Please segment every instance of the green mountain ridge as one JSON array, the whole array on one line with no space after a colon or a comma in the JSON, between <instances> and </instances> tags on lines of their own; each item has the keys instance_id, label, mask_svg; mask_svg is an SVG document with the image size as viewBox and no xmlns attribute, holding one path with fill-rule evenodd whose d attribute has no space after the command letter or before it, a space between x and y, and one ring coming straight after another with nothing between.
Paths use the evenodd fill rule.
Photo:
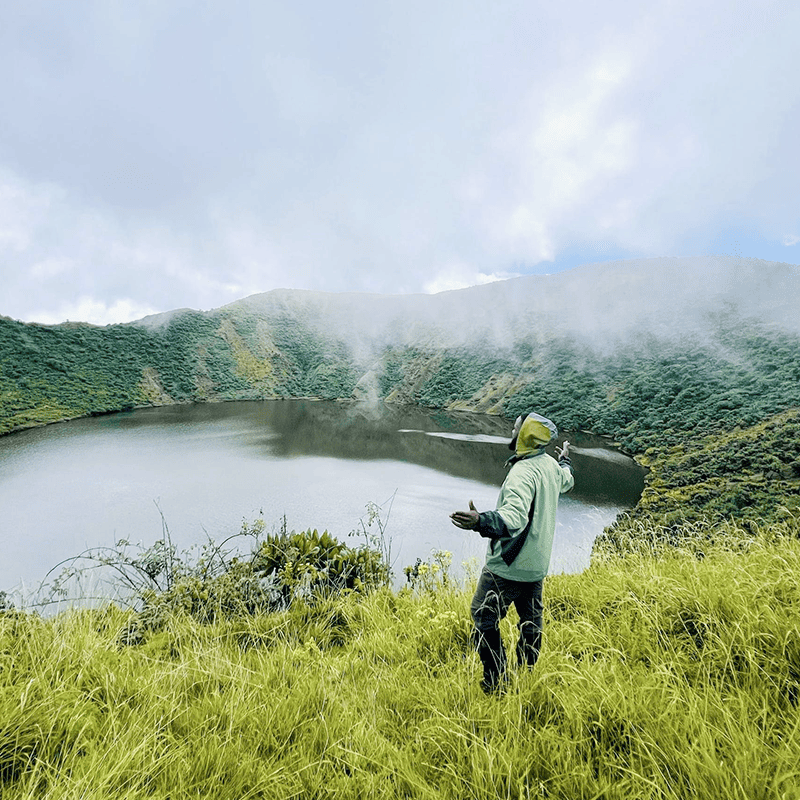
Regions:
<instances>
[{"instance_id":1,"label":"green mountain ridge","mask_svg":"<svg viewBox=\"0 0 800 800\"><path fill-rule=\"evenodd\" d=\"M0 319L0 376L3 392L0 433L67 417L161 403L307 396L380 400L495 413L514 412L521 399L556 407L565 427L587 427L612 436L634 420L621 410L626 389L641 391L653 369L667 371L670 384L704 397L697 383L716 389L730 410L747 405L747 395L763 395L767 374L790 370L800 331L794 310L800 303L800 275L796 266L745 259L655 259L594 265L551 276L533 276L431 296L339 295L286 289L256 295L208 312L179 309L131 323L100 328L72 322L49 327ZM654 387L654 406L673 406L673 399ZM549 397L558 391L570 395L574 409ZM773 385L765 392L781 411L788 397L776 398ZM700 369L705 380L678 374L682 366L688 373Z\"/></svg>"},{"instance_id":2,"label":"green mountain ridge","mask_svg":"<svg viewBox=\"0 0 800 800\"><path fill-rule=\"evenodd\" d=\"M45 326L0 318L0 433L85 415L176 403L308 397L404 404L513 416L532 408L553 418L562 430L587 430L613 438L624 450L650 462L655 487L666 463L660 456L677 447L698 447L708 436L735 435L800 405L800 284L800 267L730 257L726 259L661 259L593 265L550 276L532 276L436 295L341 295L279 289L206 312L180 309L126 324L97 327L74 323ZM673 492L673 505L651 504L669 525L681 516L681 503L741 515L751 508L769 511L771 491L751 486L757 499L715 504ZM772 436L770 446L789 453L788 467L781 472L781 496L796 490L797 456L786 437ZM742 493L742 489L707 487L707 493ZM719 461L718 474L730 474L734 465Z\"/></svg>"},{"instance_id":3,"label":"green mountain ridge","mask_svg":"<svg viewBox=\"0 0 800 800\"><path fill-rule=\"evenodd\" d=\"M405 591L344 592L263 614L249 611L245 564L221 565L214 582L204 560L138 613L109 605L43 617L0 604L4 682L0 794L19 797L134 796L463 797L788 798L797 796L800 598L796 577L800 554L800 334L789 311L797 306L797 267L767 264L759 285L757 264L737 264L703 288L685 282L691 264L648 279L631 266L582 271L594 280L579 298L528 313L530 295L556 296L576 275L471 289L419 300L420 315L412 318L416 298L377 300L280 291L208 312L182 310L106 329L79 324L46 327L0 318L0 433L73 416L167 403L306 396L467 409L511 416L532 407L554 418L563 430L584 428L612 436L650 470L640 503L597 538L587 571L547 578L544 649L534 671L512 670L508 691L488 699L479 691L470 650L469 597L433 558ZM283 551L280 588L299 584L308 574L297 568L301 554L316 560L318 544L341 556L339 544L316 533L288 535L298 546ZM162 540L128 564L153 570L166 551ZM518 632L506 618L500 631L511 648Z\"/></svg>"}]
</instances>

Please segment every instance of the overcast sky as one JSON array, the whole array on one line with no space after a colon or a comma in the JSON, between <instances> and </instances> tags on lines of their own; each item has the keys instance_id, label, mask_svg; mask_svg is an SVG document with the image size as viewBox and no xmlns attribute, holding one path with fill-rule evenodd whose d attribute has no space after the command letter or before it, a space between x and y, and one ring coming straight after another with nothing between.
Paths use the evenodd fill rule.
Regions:
<instances>
[{"instance_id":1,"label":"overcast sky","mask_svg":"<svg viewBox=\"0 0 800 800\"><path fill-rule=\"evenodd\" d=\"M224 1L220 0L7 0L0 5L0 314L28 321L84 320L105 324L179 307L210 308L277 287L390 293L435 292L522 274L550 273L581 264L629 257L731 254L797 264L800 259L800 4L794 0L583 1L359 0Z\"/></svg>"}]
</instances>

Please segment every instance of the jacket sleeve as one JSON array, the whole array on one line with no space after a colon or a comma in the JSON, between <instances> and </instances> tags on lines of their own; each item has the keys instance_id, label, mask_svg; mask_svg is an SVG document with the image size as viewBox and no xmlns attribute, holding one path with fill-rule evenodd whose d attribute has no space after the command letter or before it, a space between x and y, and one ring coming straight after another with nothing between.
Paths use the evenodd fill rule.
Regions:
<instances>
[{"instance_id":1,"label":"jacket sleeve","mask_svg":"<svg viewBox=\"0 0 800 800\"><path fill-rule=\"evenodd\" d=\"M495 511L482 512L479 516L479 520L477 529L482 537L493 539L512 537L527 525L529 512L535 496L535 487L532 482L526 482L519 479L519 473L513 467L504 484L501 495L503 500Z\"/></svg>"},{"instance_id":2,"label":"jacket sleeve","mask_svg":"<svg viewBox=\"0 0 800 800\"><path fill-rule=\"evenodd\" d=\"M505 521L498 511L480 512L477 530L482 537L493 540L510 537L513 535L506 525Z\"/></svg>"},{"instance_id":3,"label":"jacket sleeve","mask_svg":"<svg viewBox=\"0 0 800 800\"><path fill-rule=\"evenodd\" d=\"M574 478L572 465L569 457L562 457L558 462L561 469L562 477L562 485L559 493L564 493L570 491L574 486Z\"/></svg>"}]
</instances>

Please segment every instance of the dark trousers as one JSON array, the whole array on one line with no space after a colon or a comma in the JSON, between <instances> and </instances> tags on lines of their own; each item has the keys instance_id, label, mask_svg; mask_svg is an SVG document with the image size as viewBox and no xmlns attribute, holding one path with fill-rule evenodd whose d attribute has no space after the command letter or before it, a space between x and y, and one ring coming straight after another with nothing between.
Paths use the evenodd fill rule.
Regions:
<instances>
[{"instance_id":1,"label":"dark trousers","mask_svg":"<svg viewBox=\"0 0 800 800\"><path fill-rule=\"evenodd\" d=\"M505 617L511 602L515 605L519 618L519 638L516 649L517 662L519 666L534 666L541 648L542 634L542 581L530 582L513 581L495 575L484 568L480 576L477 588L471 604L471 613L474 624L473 639L483 666L484 675L482 685L485 691L492 691L499 685L506 668L506 657L500 634L499 623Z\"/></svg>"}]
</instances>

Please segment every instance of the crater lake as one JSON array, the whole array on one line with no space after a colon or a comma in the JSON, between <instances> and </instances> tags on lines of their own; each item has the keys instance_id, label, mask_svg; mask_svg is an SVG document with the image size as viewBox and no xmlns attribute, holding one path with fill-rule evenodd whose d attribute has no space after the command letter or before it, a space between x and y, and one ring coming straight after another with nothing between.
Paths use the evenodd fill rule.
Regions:
<instances>
[{"instance_id":1,"label":"crater lake","mask_svg":"<svg viewBox=\"0 0 800 800\"><path fill-rule=\"evenodd\" d=\"M18 603L27 604L52 567L90 548L113 547L120 539L146 547L162 537L165 524L178 550L231 536L247 524L263 518L266 533L279 531L284 521L289 530L323 529L352 546L364 543L364 528L378 534L377 522L368 528L370 504L380 507L380 523L390 544L395 586L404 583L403 568L440 550L450 551L455 574L464 574L464 562L482 563L487 543L476 534L454 528L448 515L473 500L480 511L493 509L505 474L511 423L501 417L393 406L304 400L278 400L157 407L70 421L0 436L0 526L4 556L0 564L0 586ZM588 566L593 539L624 509L635 504L643 488L644 470L599 437L569 432L576 484L572 492L561 497L551 572L577 572Z\"/></svg>"}]
</instances>

